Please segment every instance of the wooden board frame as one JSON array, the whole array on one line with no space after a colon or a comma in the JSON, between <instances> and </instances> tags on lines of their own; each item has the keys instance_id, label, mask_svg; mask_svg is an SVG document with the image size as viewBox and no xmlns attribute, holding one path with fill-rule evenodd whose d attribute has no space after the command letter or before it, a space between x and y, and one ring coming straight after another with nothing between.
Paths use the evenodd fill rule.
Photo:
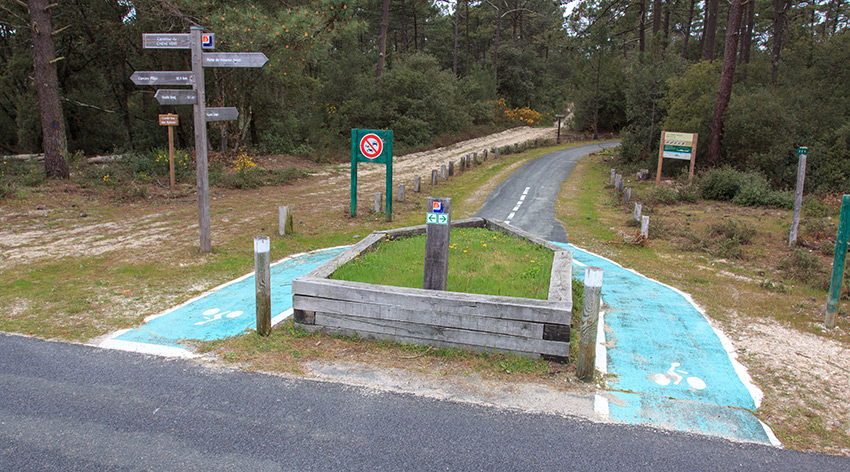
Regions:
<instances>
[{"instance_id":1,"label":"wooden board frame","mask_svg":"<svg viewBox=\"0 0 850 472\"><path fill-rule=\"evenodd\" d=\"M690 158L689 177L689 185L693 180L695 169L695 162L699 133L677 133L680 134L692 134L692 150ZM664 149L666 138L668 131L662 131L659 153L656 180L656 186L660 185L662 169Z\"/></svg>"},{"instance_id":2,"label":"wooden board frame","mask_svg":"<svg viewBox=\"0 0 850 472\"><path fill-rule=\"evenodd\" d=\"M306 330L446 348L460 348L486 352L512 352L523 356L536 358L542 356L561 361L568 360L572 299L572 252L502 222L481 218L452 221L452 228L483 228L504 233L546 247L554 252L548 299L544 300L397 287L328 279L335 270L364 252L372 250L377 242L383 239L397 239L424 234L425 225L373 233L330 261L292 283L294 318L297 325Z\"/></svg>"}]
</instances>

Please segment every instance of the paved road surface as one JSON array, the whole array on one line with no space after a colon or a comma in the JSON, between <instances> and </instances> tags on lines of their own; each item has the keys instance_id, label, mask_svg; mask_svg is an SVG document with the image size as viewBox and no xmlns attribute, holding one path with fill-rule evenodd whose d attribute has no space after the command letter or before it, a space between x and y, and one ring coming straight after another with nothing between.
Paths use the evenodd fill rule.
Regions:
<instances>
[{"instance_id":1,"label":"paved road surface","mask_svg":"<svg viewBox=\"0 0 850 472\"><path fill-rule=\"evenodd\" d=\"M573 147L548 154L529 162L506 178L487 198L482 208L475 216L505 221L517 227L550 241L567 242L567 234L562 224L555 219L555 203L562 184L569 176L576 163L586 155L604 148L618 146L620 142L606 142Z\"/></svg>"},{"instance_id":2,"label":"paved road surface","mask_svg":"<svg viewBox=\"0 0 850 472\"><path fill-rule=\"evenodd\" d=\"M608 471L661 470L715 471L720 470L817 471L850 470L849 459L624 426L592 423L548 415L534 415L310 381L207 367L190 360L173 359L0 334L0 470L79 471L166 470L170 471L379 470L559 470Z\"/></svg>"}]
</instances>

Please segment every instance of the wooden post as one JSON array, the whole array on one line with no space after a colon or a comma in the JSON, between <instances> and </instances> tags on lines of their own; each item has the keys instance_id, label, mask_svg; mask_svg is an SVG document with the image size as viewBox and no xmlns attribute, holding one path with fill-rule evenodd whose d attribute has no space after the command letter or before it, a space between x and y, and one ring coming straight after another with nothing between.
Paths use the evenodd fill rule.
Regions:
<instances>
[{"instance_id":1,"label":"wooden post","mask_svg":"<svg viewBox=\"0 0 850 472\"><path fill-rule=\"evenodd\" d=\"M641 234L644 238L648 239L649 220L649 216L642 216L641 221Z\"/></svg>"},{"instance_id":2,"label":"wooden post","mask_svg":"<svg viewBox=\"0 0 850 472\"><path fill-rule=\"evenodd\" d=\"M435 170L432 170L431 180L431 184L432 186L436 186L438 181L438 172L435 168Z\"/></svg>"},{"instance_id":3,"label":"wooden post","mask_svg":"<svg viewBox=\"0 0 850 472\"><path fill-rule=\"evenodd\" d=\"M174 191L175 184L174 157L174 150L173 127L179 124L179 119L177 114L159 114L159 125L168 127L168 148L169 164L170 186L170 190Z\"/></svg>"},{"instance_id":4,"label":"wooden post","mask_svg":"<svg viewBox=\"0 0 850 472\"><path fill-rule=\"evenodd\" d=\"M398 187L398 194L397 198L399 202L404 202L405 185L403 184L399 184Z\"/></svg>"},{"instance_id":5,"label":"wooden post","mask_svg":"<svg viewBox=\"0 0 850 472\"><path fill-rule=\"evenodd\" d=\"M292 211L290 206L279 206L279 235L284 236L282 235L292 234L294 231L294 227Z\"/></svg>"},{"instance_id":6,"label":"wooden post","mask_svg":"<svg viewBox=\"0 0 850 472\"><path fill-rule=\"evenodd\" d=\"M494 151L494 159L498 159L500 156L499 152L499 148L497 146Z\"/></svg>"},{"instance_id":7,"label":"wooden post","mask_svg":"<svg viewBox=\"0 0 850 472\"><path fill-rule=\"evenodd\" d=\"M447 179L447 170L446 165L441 165L440 172L440 177L442 181L448 180Z\"/></svg>"},{"instance_id":8,"label":"wooden post","mask_svg":"<svg viewBox=\"0 0 850 472\"><path fill-rule=\"evenodd\" d=\"M256 308L256 325L257 333L261 336L268 336L271 331L271 307L270 284L270 239L266 236L259 236L254 238L255 266Z\"/></svg>"},{"instance_id":9,"label":"wooden post","mask_svg":"<svg viewBox=\"0 0 850 472\"><path fill-rule=\"evenodd\" d=\"M471 168L473 165L473 161L471 157L472 156L467 155L466 157L467 167ZM479 164L476 160L475 163L475 164Z\"/></svg>"},{"instance_id":10,"label":"wooden post","mask_svg":"<svg viewBox=\"0 0 850 472\"><path fill-rule=\"evenodd\" d=\"M419 193L421 189L421 178L420 176L416 176L414 179L414 192Z\"/></svg>"},{"instance_id":11,"label":"wooden post","mask_svg":"<svg viewBox=\"0 0 850 472\"><path fill-rule=\"evenodd\" d=\"M613 167L611 170L610 168L610 179L609 183L614 184L615 182L616 171Z\"/></svg>"},{"instance_id":12,"label":"wooden post","mask_svg":"<svg viewBox=\"0 0 850 472\"><path fill-rule=\"evenodd\" d=\"M484 162L486 162L488 158L488 150L486 149L485 148L482 152L482 158Z\"/></svg>"},{"instance_id":13,"label":"wooden post","mask_svg":"<svg viewBox=\"0 0 850 472\"><path fill-rule=\"evenodd\" d=\"M460 161L459 162L459 172L463 172L465 169L466 165L466 161L464 157L461 157Z\"/></svg>"},{"instance_id":14,"label":"wooden post","mask_svg":"<svg viewBox=\"0 0 850 472\"><path fill-rule=\"evenodd\" d=\"M635 202L634 207L634 212L633 217L635 221L640 222L641 220L642 204L637 202Z\"/></svg>"},{"instance_id":15,"label":"wooden post","mask_svg":"<svg viewBox=\"0 0 850 472\"><path fill-rule=\"evenodd\" d=\"M382 193L378 192L376 192L374 198L374 211L375 213L379 213L381 212L382 202Z\"/></svg>"},{"instance_id":16,"label":"wooden post","mask_svg":"<svg viewBox=\"0 0 850 472\"><path fill-rule=\"evenodd\" d=\"M196 102L193 107L195 142L199 229L200 252L205 253L211 252L210 219L208 170L207 145L207 133L203 57L201 38L203 27L191 26L191 54L192 70L195 80Z\"/></svg>"},{"instance_id":17,"label":"wooden post","mask_svg":"<svg viewBox=\"0 0 850 472\"><path fill-rule=\"evenodd\" d=\"M577 377L584 381L592 381L595 373L595 354L598 326L598 321L603 274L603 270L598 267L587 267L585 271L583 303L579 339L579 346L577 358Z\"/></svg>"},{"instance_id":18,"label":"wooden post","mask_svg":"<svg viewBox=\"0 0 850 472\"><path fill-rule=\"evenodd\" d=\"M615 177L615 183L616 189L620 192L624 191L623 190L623 179L621 174L617 174Z\"/></svg>"},{"instance_id":19,"label":"wooden post","mask_svg":"<svg viewBox=\"0 0 850 472\"><path fill-rule=\"evenodd\" d=\"M825 326L830 329L835 328L837 321L838 303L844 272L845 259L848 243L848 234L850 234L850 195L843 195L842 203L835 248L830 287L828 297L825 318Z\"/></svg>"},{"instance_id":20,"label":"wooden post","mask_svg":"<svg viewBox=\"0 0 850 472\"><path fill-rule=\"evenodd\" d=\"M454 176L454 161L450 161L448 167L448 176Z\"/></svg>"},{"instance_id":21,"label":"wooden post","mask_svg":"<svg viewBox=\"0 0 850 472\"><path fill-rule=\"evenodd\" d=\"M468 155L467 158L468 162L473 163L476 165L480 165L481 163L478 158L478 154L477 152L473 152L471 159Z\"/></svg>"},{"instance_id":22,"label":"wooden post","mask_svg":"<svg viewBox=\"0 0 850 472\"><path fill-rule=\"evenodd\" d=\"M627 204L630 202L631 192L631 188L625 188L624 193L624 203Z\"/></svg>"},{"instance_id":23,"label":"wooden post","mask_svg":"<svg viewBox=\"0 0 850 472\"><path fill-rule=\"evenodd\" d=\"M793 247L796 243L799 223L801 214L801 209L806 168L807 152L807 147L800 147L797 151L799 157L794 209L792 222L789 239L789 247Z\"/></svg>"},{"instance_id":24,"label":"wooden post","mask_svg":"<svg viewBox=\"0 0 850 472\"><path fill-rule=\"evenodd\" d=\"M424 289L445 291L447 282L452 202L452 198L443 198L429 197L426 230L426 240L423 287Z\"/></svg>"}]
</instances>

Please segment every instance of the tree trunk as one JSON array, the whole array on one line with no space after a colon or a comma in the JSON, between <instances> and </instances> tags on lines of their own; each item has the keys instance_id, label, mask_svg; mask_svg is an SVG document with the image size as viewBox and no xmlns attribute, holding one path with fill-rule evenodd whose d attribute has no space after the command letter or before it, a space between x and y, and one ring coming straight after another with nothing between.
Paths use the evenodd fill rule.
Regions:
<instances>
[{"instance_id":1,"label":"tree trunk","mask_svg":"<svg viewBox=\"0 0 850 472\"><path fill-rule=\"evenodd\" d=\"M688 16L685 25L683 44L681 56L684 59L686 59L687 53L687 49L691 33L695 3L696 0L690 0L690 6Z\"/></svg>"},{"instance_id":2,"label":"tree trunk","mask_svg":"<svg viewBox=\"0 0 850 472\"><path fill-rule=\"evenodd\" d=\"M453 59L453 73L457 78L458 72L457 66L458 60L459 29L460 11L460 0L457 0L455 4L455 9L454 36Z\"/></svg>"},{"instance_id":3,"label":"tree trunk","mask_svg":"<svg viewBox=\"0 0 850 472\"><path fill-rule=\"evenodd\" d=\"M661 26L662 12L662 0L653 0L653 10L652 14L653 16L652 31L654 37L660 30Z\"/></svg>"},{"instance_id":4,"label":"tree trunk","mask_svg":"<svg viewBox=\"0 0 850 472\"><path fill-rule=\"evenodd\" d=\"M755 0L747 0L747 17L746 26L744 31L744 35L742 39L742 45L740 63L745 64L750 64L750 54L752 47L752 39L754 27L755 13Z\"/></svg>"},{"instance_id":5,"label":"tree trunk","mask_svg":"<svg viewBox=\"0 0 850 472\"><path fill-rule=\"evenodd\" d=\"M742 0L732 0L727 28L722 72L719 86L709 142L707 160L708 166L715 166L719 164L721 151L721 140L723 129L725 111L730 101L736 63L736 57L740 24L742 13Z\"/></svg>"},{"instance_id":6,"label":"tree trunk","mask_svg":"<svg viewBox=\"0 0 850 472\"><path fill-rule=\"evenodd\" d=\"M66 160L67 146L63 112L60 99L56 67L56 58L52 34L53 30L47 0L28 0L28 4L33 44L33 59L35 71L35 78L42 129L45 172L48 177L69 178L69 168Z\"/></svg>"},{"instance_id":7,"label":"tree trunk","mask_svg":"<svg viewBox=\"0 0 850 472\"><path fill-rule=\"evenodd\" d=\"M407 13L405 5L402 0L400 19L400 23L401 49L405 55L408 51L408 47L409 41L407 33Z\"/></svg>"},{"instance_id":8,"label":"tree trunk","mask_svg":"<svg viewBox=\"0 0 850 472\"><path fill-rule=\"evenodd\" d=\"M376 80L379 79L382 74L384 65L384 61L386 50L387 33L388 25L389 0L383 0L382 11L382 15L379 45L379 51L376 72Z\"/></svg>"},{"instance_id":9,"label":"tree trunk","mask_svg":"<svg viewBox=\"0 0 850 472\"><path fill-rule=\"evenodd\" d=\"M494 36L494 44L492 62L493 60L493 66L494 80L496 84L496 88L498 89L498 56L499 42L501 26L501 8L495 5L496 11L496 26Z\"/></svg>"},{"instance_id":10,"label":"tree trunk","mask_svg":"<svg viewBox=\"0 0 850 472\"><path fill-rule=\"evenodd\" d=\"M641 53L645 52L645 33L646 11L646 0L641 0L638 2L639 10L639 23L638 27L639 33L639 52Z\"/></svg>"},{"instance_id":11,"label":"tree trunk","mask_svg":"<svg viewBox=\"0 0 850 472\"><path fill-rule=\"evenodd\" d=\"M777 83L778 67L780 58L782 43L782 39L785 17L787 11L791 5L791 0L774 0L774 13L773 36L772 58L771 69L771 85L775 86Z\"/></svg>"},{"instance_id":12,"label":"tree trunk","mask_svg":"<svg viewBox=\"0 0 850 472\"><path fill-rule=\"evenodd\" d=\"M717 25L717 18L718 14L719 0L706 0L707 5L706 14L706 20L704 30L703 59L707 61L713 61L715 53L715 40Z\"/></svg>"}]
</instances>

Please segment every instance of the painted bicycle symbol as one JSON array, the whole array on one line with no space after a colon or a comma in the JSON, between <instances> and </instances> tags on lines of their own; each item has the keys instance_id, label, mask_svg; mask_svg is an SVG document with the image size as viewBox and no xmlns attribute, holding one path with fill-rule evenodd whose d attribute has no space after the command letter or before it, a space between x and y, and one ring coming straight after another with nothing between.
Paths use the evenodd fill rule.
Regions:
<instances>
[{"instance_id":1,"label":"painted bicycle symbol","mask_svg":"<svg viewBox=\"0 0 850 472\"><path fill-rule=\"evenodd\" d=\"M653 378L656 383L662 386L666 386L672 383L674 385L679 385L681 381L685 379L681 374L688 375L688 372L676 369L682 364L677 362L673 362L667 372L663 374L656 374ZM706 382L697 377L691 376L686 379L687 384L692 388L698 390L703 390L706 386Z\"/></svg>"},{"instance_id":2,"label":"painted bicycle symbol","mask_svg":"<svg viewBox=\"0 0 850 472\"><path fill-rule=\"evenodd\" d=\"M230 318L234 318L242 315L244 311L225 311L221 312L220 308L211 308L202 313L206 320L194 323L197 326L221 319L223 317Z\"/></svg>"}]
</instances>

